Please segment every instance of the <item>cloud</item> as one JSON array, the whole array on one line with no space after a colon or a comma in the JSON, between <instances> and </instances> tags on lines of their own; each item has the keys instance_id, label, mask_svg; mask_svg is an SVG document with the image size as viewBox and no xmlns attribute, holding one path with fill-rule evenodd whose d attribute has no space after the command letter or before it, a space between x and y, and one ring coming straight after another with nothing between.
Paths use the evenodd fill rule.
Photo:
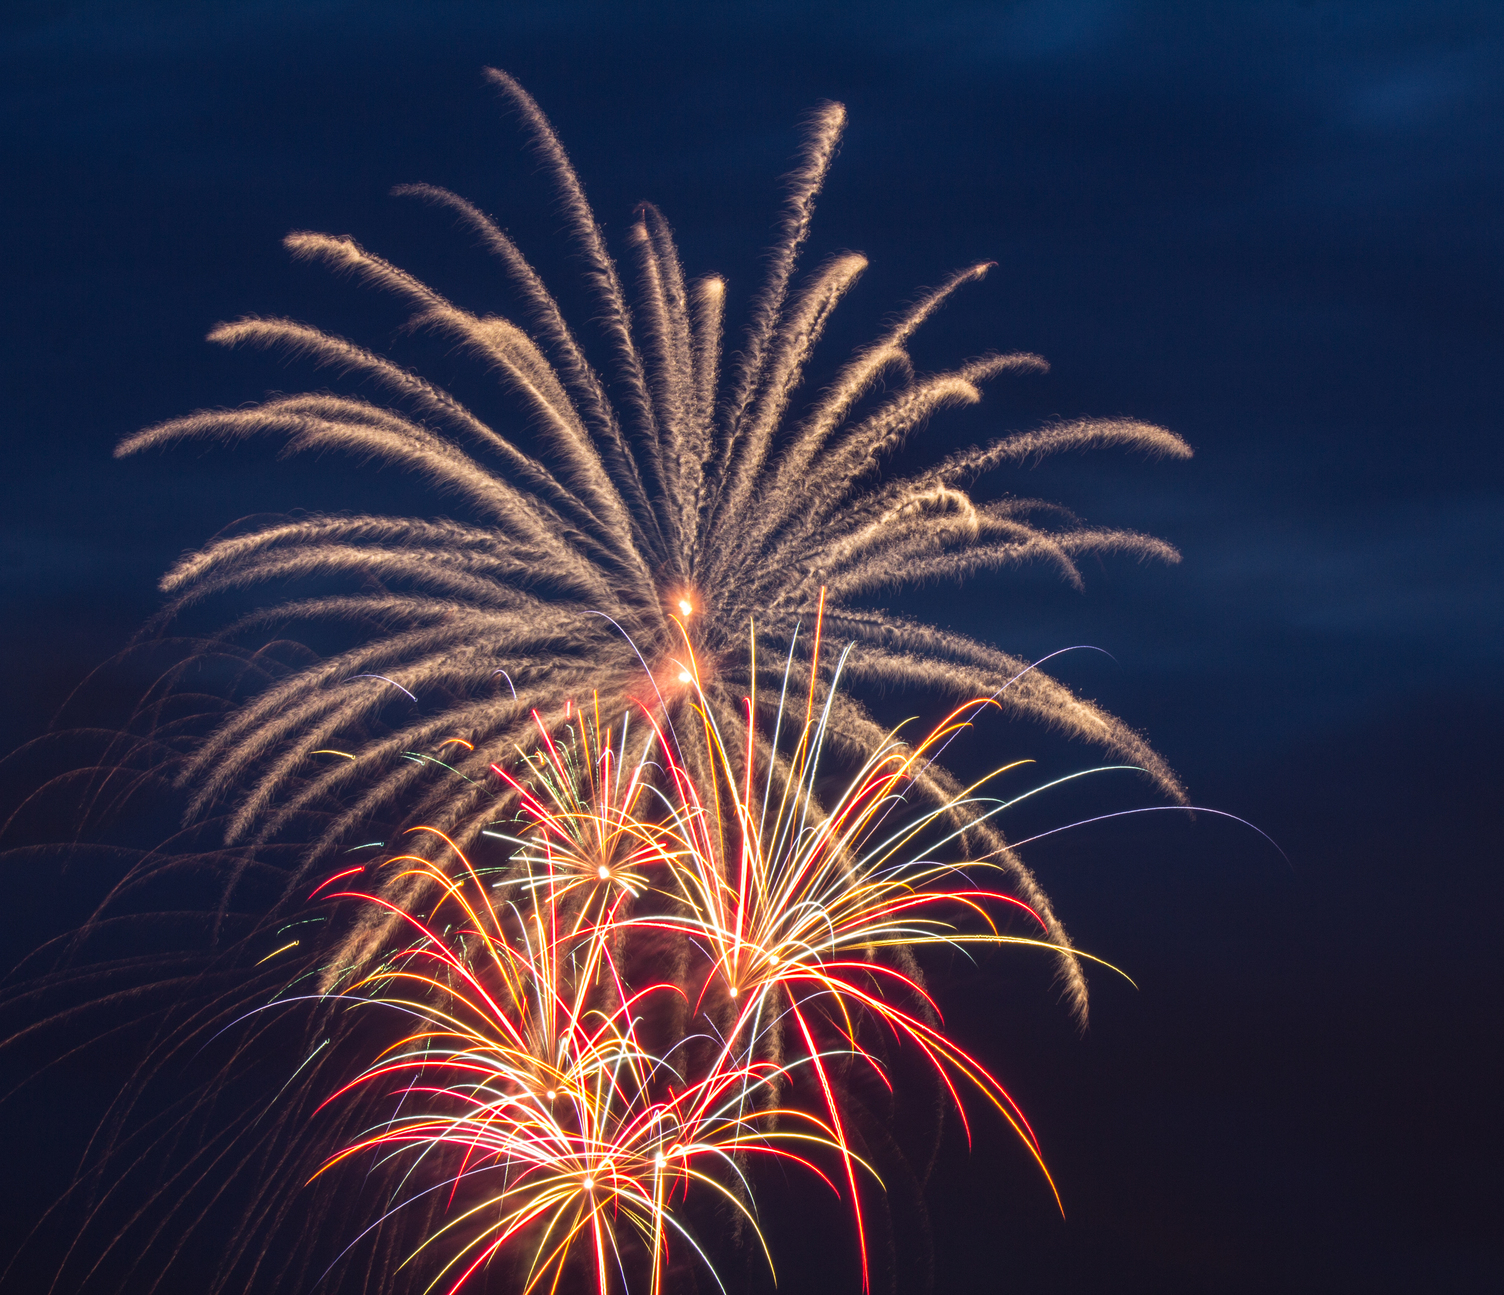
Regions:
<instances>
[{"instance_id":1,"label":"cloud","mask_svg":"<svg viewBox=\"0 0 1504 1295\"><path fill-rule=\"evenodd\" d=\"M1504 497L1486 496L1385 508L1334 519L1330 526L1258 524L1228 527L1201 561L1188 564L1187 576L1203 583L1202 597L1235 609L1240 619L1277 623L1320 635L1401 640L1471 656L1499 657L1504 641Z\"/></svg>"}]
</instances>

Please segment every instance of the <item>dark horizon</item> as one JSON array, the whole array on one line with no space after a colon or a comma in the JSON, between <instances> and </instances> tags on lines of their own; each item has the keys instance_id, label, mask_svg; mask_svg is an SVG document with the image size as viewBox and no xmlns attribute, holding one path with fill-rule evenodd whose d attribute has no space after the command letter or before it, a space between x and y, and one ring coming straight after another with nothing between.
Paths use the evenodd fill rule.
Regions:
<instances>
[{"instance_id":1,"label":"dark horizon","mask_svg":"<svg viewBox=\"0 0 1504 1295\"><path fill-rule=\"evenodd\" d=\"M413 482L329 459L277 461L274 446L207 447L112 460L119 438L166 417L324 382L268 356L204 343L214 322L254 313L304 318L380 349L395 321L377 295L288 260L279 241L292 228L346 234L475 306L496 298L496 275L449 222L388 192L406 181L443 184L491 211L566 294L576 270L520 132L480 77L486 63L514 73L552 118L617 254L636 202L653 200L674 226L688 270L727 275L733 329L755 284L801 118L823 98L843 101L851 118L803 263L852 247L871 261L818 351L808 391L918 290L974 259L997 262L916 339L916 366L935 369L992 348L1044 355L1049 374L991 382L980 407L936 416L912 453L918 458L1055 417L1127 414L1172 428L1197 450L1190 462L1146 462L1118 451L1066 457L995 483L1176 544L1180 566L1093 561L1081 594L1039 570L921 591L903 607L1031 658L1079 643L1057 674L1147 735L1203 805L1248 819L1281 846L1213 816L1152 815L1071 833L1029 855L1075 939L1133 974L1137 993L1095 974L1092 1028L1079 1037L1042 974L1003 961L941 989L954 1033L989 1050L1038 1128L1068 1209L1063 1223L1026 1162L982 1117L971 1157L952 1127L930 1195L936 1286L1154 1292L1492 1290L1502 1259L1497 1219L1499 999L1499 733L1504 730L1500 340L1504 16L1492 5L1046 3L765 5L714 15L689 5L281 4L87 3L27 5L1 21L11 308L5 317L7 705L0 751L40 734L80 679L124 645L160 604L157 578L182 553L249 513L436 506ZM84 1131L65 1122L109 1087L82 1075L53 1092L12 1098L6 1144L4 1259L64 1180ZM796 1209L778 1204L788 1243L779 1288L793 1294L856 1278ZM5 923L5 965L74 913L51 877L26 877ZM1023 724L997 740L1057 762L1089 756ZM467 360L433 347L431 377L464 381ZM15 1290L46 1276L48 1256L28 1251Z\"/></svg>"}]
</instances>

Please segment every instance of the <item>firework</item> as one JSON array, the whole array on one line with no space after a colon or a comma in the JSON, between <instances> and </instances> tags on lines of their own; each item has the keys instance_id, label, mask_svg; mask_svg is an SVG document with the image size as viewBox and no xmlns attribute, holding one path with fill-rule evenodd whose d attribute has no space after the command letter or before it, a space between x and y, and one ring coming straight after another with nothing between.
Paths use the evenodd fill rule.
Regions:
<instances>
[{"instance_id":1,"label":"firework","mask_svg":"<svg viewBox=\"0 0 1504 1295\"><path fill-rule=\"evenodd\" d=\"M1015 1102L989 1070L948 1035L913 953L924 945L1057 948L1040 913L1003 887L1008 869L958 852L957 816L985 819L1008 807L969 788L957 801L914 810L905 800L938 750L994 698L973 698L912 747L890 736L828 805L815 797L841 666L828 685L793 688L789 651L769 734L758 735L754 697L731 745L700 687L679 730L661 728L653 704L611 729L595 696L553 734L538 716L539 740L491 770L517 814L486 831L509 847L505 862L481 869L437 829L414 829L443 843L448 866L414 853L388 861L376 892L334 892L386 912L409 939L341 987L339 998L400 1012L409 1030L327 1100L390 1106L320 1168L320 1177L356 1158L401 1180L390 1213L445 1195L447 1217L426 1234L407 1262L432 1261L432 1288L455 1292L505 1252L515 1261L524 1292L587 1271L598 1295L641 1279L657 1295L673 1243L712 1263L675 1207L697 1194L721 1198L740 1214L772 1263L756 1218L754 1161L769 1156L817 1174L849 1201L867 1289L865 1193L882 1186L848 1130L853 1066L888 1084L887 1066L866 1040L883 1032L919 1053L943 1083L964 1123L963 1089L981 1094L1010 1124L1042 1171L1040 1143ZM439 898L422 917L382 897L413 878ZM702 672L687 631L674 664L696 680ZM685 751L704 749L708 779L692 773ZM1014 934L1008 917L1022 917L1033 933Z\"/></svg>"},{"instance_id":2,"label":"firework","mask_svg":"<svg viewBox=\"0 0 1504 1295\"><path fill-rule=\"evenodd\" d=\"M168 620L199 600L254 585L314 576L349 582L356 592L286 602L231 625L230 636L277 621L340 619L365 627L357 646L286 672L227 714L179 766L192 820L224 811L226 842L259 848L293 833L311 810L325 815L288 886L378 816L434 824L467 849L496 813L485 771L499 752L535 749L570 721L558 700L595 691L608 729L640 699L652 699L657 723L672 723L692 702L725 731L759 683L736 651L750 621L786 641L814 620L823 589L825 631L855 644L844 664L847 679L982 697L1104 747L1181 799L1176 776L1130 728L1022 661L981 642L865 605L865 597L918 582L961 579L1038 560L1080 585L1079 557L1111 552L1176 561L1174 549L1145 535L1084 525L1060 509L1022 498L974 500L967 489L980 475L1066 449L1111 446L1185 457L1186 443L1164 429L1125 419L1061 422L962 451L913 476L883 479L882 464L933 413L979 400L984 381L1046 367L1032 354L989 355L942 374L915 374L906 347L913 332L987 265L965 268L919 298L800 408L805 369L832 311L866 265L860 255L840 254L801 280L795 274L815 202L845 121L833 103L816 111L788 187L767 280L754 295L746 335L726 373L721 363L725 284L715 276L686 280L667 221L644 205L626 240L637 278L634 307L571 163L539 108L508 75L486 74L518 114L557 194L592 297L592 345L576 333L518 246L480 209L442 188L412 184L397 190L447 212L501 263L525 310L520 324L455 303L349 238L301 231L286 238L291 252L398 298L414 326L447 338L494 371L536 433L531 451L413 372L354 343L289 319L245 318L213 330L216 343L279 349L371 384L394 403L338 394L282 395L255 407L192 413L127 437L120 455L195 438L282 437L289 452L338 450L413 470L466 510L472 521L318 514L222 539L186 558L164 577ZM1054 947L1076 1012L1085 1016L1085 982L1046 897L990 824L976 820L950 775L931 762L912 766L913 792L945 810L1031 907ZM822 740L859 759L886 742L886 731L849 695L827 695ZM367 960L394 931L391 917L364 922L350 933L336 963ZM384 896L399 911L420 907L432 878L414 872ZM422 753L457 733L464 739L444 757L463 778L434 781ZM678 676L683 629L700 664L693 685ZM419 703L395 722L383 708L403 694ZM697 780L711 778L696 749L684 756Z\"/></svg>"},{"instance_id":3,"label":"firework","mask_svg":"<svg viewBox=\"0 0 1504 1295\"><path fill-rule=\"evenodd\" d=\"M446 1281L455 1292L509 1244L524 1251L525 1291L542 1283L553 1289L580 1254L603 1295L617 1271L626 1281L634 1238L646 1253L650 1291L658 1292L673 1236L705 1257L673 1205L693 1187L708 1188L744 1214L761 1239L746 1201L744 1161L762 1153L811 1168L803 1144L833 1142L822 1121L801 1112L747 1107L746 1093L769 1082L774 1068L767 1062L722 1063L688 1079L641 1037L639 1014L652 996L684 992L668 982L630 991L611 951L614 905L607 903L598 921L561 923L555 874L547 868L525 900L498 901L459 852L456 875L411 855L406 861L444 896L430 920L400 914L418 940L350 987L344 996L400 1010L418 1026L328 1100L339 1101L362 1089L396 1087L395 1112L326 1162L320 1176L353 1157L365 1157L415 1183L393 1211L440 1190L462 1202L411 1254L409 1263L443 1253L429 1290ZM451 908L459 926L444 935L437 920ZM444 1166L437 1184L428 1181L434 1164Z\"/></svg>"}]
</instances>

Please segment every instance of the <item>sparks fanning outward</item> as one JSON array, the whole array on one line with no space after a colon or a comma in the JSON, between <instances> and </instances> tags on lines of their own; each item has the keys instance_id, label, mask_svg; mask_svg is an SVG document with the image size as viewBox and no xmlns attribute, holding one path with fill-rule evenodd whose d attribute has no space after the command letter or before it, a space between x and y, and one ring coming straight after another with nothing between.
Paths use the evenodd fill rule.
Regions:
<instances>
[{"instance_id":1,"label":"sparks fanning outward","mask_svg":"<svg viewBox=\"0 0 1504 1295\"><path fill-rule=\"evenodd\" d=\"M481 871L441 832L417 827L450 849L449 868L412 854L388 861L383 871L420 879L439 899L424 916L402 910L377 893L328 889L352 874L339 872L319 891L386 910L410 938L340 993L400 1013L409 1031L324 1103L367 1102L366 1132L330 1157L317 1176L380 1165L401 1184L383 1208L395 1214L443 1195L446 1208L407 1260L435 1273L427 1289L454 1292L497 1262L512 1262L520 1291L555 1290L570 1271L601 1294L643 1283L657 1295L676 1246L711 1264L680 1209L693 1196L717 1197L742 1216L772 1263L757 1222L755 1161L769 1157L821 1178L851 1206L867 1284L863 1197L882 1186L849 1132L853 1065L888 1085L888 1066L871 1041L883 1033L923 1055L961 1110L960 1079L1005 1116L1043 1170L1037 1139L1003 1085L946 1034L911 952L925 944L1053 947L1029 904L973 878L1000 870L987 860L937 861L958 843L948 804L913 813L905 798L936 751L992 699L968 702L913 748L889 738L829 807L813 794L836 690L790 695L786 675L766 745L757 744L755 699L748 698L743 752L729 751L705 692L695 685L689 725L663 731L648 706L634 750L630 715L613 731L595 697L554 735L539 721L539 746L492 772L516 793L521 813L499 835L512 850L506 866ZM964 793L969 815L996 814L1007 802L986 800ZM694 776L681 754L703 748L709 781ZM687 640L679 657L693 680L699 664ZM684 956L668 961L658 953L665 935ZM1011 934L1009 915L1023 918L1033 934Z\"/></svg>"},{"instance_id":2,"label":"sparks fanning outward","mask_svg":"<svg viewBox=\"0 0 1504 1295\"><path fill-rule=\"evenodd\" d=\"M627 712L630 697L656 696L662 721L684 712L690 681L673 665L682 617L699 663L698 695L724 731L754 687L735 650L749 627L786 639L812 620L824 589L826 633L853 643L846 678L878 686L919 684L959 697L996 694L1004 707L1098 744L1183 799L1173 772L1130 728L1038 671L987 644L862 604L876 591L1044 561L1078 585L1080 556L1113 552L1176 561L1174 549L1143 534L1085 526L1059 508L1012 496L978 503L966 490L982 474L1068 449L1121 445L1154 454L1189 455L1184 441L1159 427L1124 419L1064 421L962 451L913 476L882 480L881 465L933 413L978 401L984 380L1046 367L1033 354L991 354L938 374L915 374L906 347L912 333L959 288L984 276L987 265L969 266L920 296L800 408L794 399L830 313L866 265L861 255L839 254L800 280L795 273L814 205L845 121L839 104L817 110L788 187L766 281L754 296L746 336L722 375L723 281L685 278L667 221L645 204L626 239L636 280L633 306L570 161L535 102L504 72L487 72L527 130L581 258L597 336L584 342L514 242L479 209L445 189L415 184L398 189L448 213L499 262L523 306L525 326L454 303L348 237L298 231L285 240L291 253L397 297L417 327L451 340L495 372L536 434L531 453L418 375L354 343L285 318L242 318L209 334L222 345L271 347L372 384L394 404L330 393L280 396L254 407L193 413L128 436L119 455L195 438L285 437L289 452L338 450L416 471L474 520L316 514L223 539L186 558L164 577L169 616L198 601L262 582L347 577L358 592L291 601L237 623L237 631L279 620L336 618L370 628L359 645L288 673L227 716L181 766L193 818L225 808L228 842L260 845L292 832L305 810L328 815L306 855L305 871L378 815L435 824L466 847L495 812L483 772L499 752L532 747L567 721L558 700L594 689L610 724ZM1042 891L990 826L972 826L970 848L991 854L1063 951L1070 946ZM831 696L824 740L858 761L884 741L884 731L851 696ZM933 763L916 767L917 792L959 813L954 779ZM459 731L467 747L450 753L459 778L435 783L419 753ZM348 937L342 961L366 958L391 935L388 919L363 924ZM399 910L423 904L427 874L414 874L386 896ZM1086 1012L1079 963L1062 951L1060 969L1075 1011ZM418 704L394 722L388 703L404 694ZM350 759L316 758L338 746Z\"/></svg>"}]
</instances>

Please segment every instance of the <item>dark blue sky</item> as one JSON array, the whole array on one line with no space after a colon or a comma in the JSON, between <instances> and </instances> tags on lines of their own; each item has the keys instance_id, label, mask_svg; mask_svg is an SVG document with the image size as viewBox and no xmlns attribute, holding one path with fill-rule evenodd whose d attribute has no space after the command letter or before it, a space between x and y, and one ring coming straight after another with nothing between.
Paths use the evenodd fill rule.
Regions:
<instances>
[{"instance_id":1,"label":"dark blue sky","mask_svg":"<svg viewBox=\"0 0 1504 1295\"><path fill-rule=\"evenodd\" d=\"M286 262L278 240L292 227L349 233L473 307L496 301L489 268L435 215L385 196L392 184L422 179L454 188L498 215L555 283L572 268L519 135L479 79L486 62L516 73L553 119L612 238L646 197L675 223L689 270L727 273L735 312L754 282L800 115L824 97L847 103L852 124L818 214L809 256L854 246L872 261L825 343L817 379L919 287L976 258L999 266L931 325L916 351L922 368L993 348L1035 350L1055 366L1046 378L995 383L980 408L934 420L923 454L1056 415L1129 413L1174 428L1197 448L1190 464L1073 457L996 486L1058 500L1090 519L1166 536L1186 559L1170 570L1107 561L1080 594L1033 574L912 598L931 616L1030 656L1084 641L1113 653L1069 659L1061 674L1150 734L1201 802L1248 816L1280 840L1293 864L1223 825L1118 829L1040 858L1041 872L1077 936L1142 976L1136 999L1105 989L1085 1042L1050 1021L1047 995L1006 1009L1028 1047L1007 1053L1009 1076L1042 1113L1073 1222L1051 1225L1004 1148L983 1174L955 1148L939 1245L938 1284L992 1280L979 1230L1005 1227L1019 1290L1051 1273L1064 1290L1479 1290L1500 1265L1498 1226L1482 1203L1495 1190L1500 1127L1483 1058L1498 1043L1499 734L1504 715L1504 361L1504 10L1493 4L1422 3L358 4L19 3L0 22L0 148L7 308L0 321L5 706L0 746L33 736L82 674L119 648L156 605L155 578L176 556L243 514L303 508L429 507L409 484L333 462L280 464L260 449L110 459L121 435L174 414L302 386L311 376L202 342L211 323L245 313L293 314L374 344L391 340L394 320L372 296ZM460 362L438 355L436 378L466 382Z\"/></svg>"}]
</instances>

